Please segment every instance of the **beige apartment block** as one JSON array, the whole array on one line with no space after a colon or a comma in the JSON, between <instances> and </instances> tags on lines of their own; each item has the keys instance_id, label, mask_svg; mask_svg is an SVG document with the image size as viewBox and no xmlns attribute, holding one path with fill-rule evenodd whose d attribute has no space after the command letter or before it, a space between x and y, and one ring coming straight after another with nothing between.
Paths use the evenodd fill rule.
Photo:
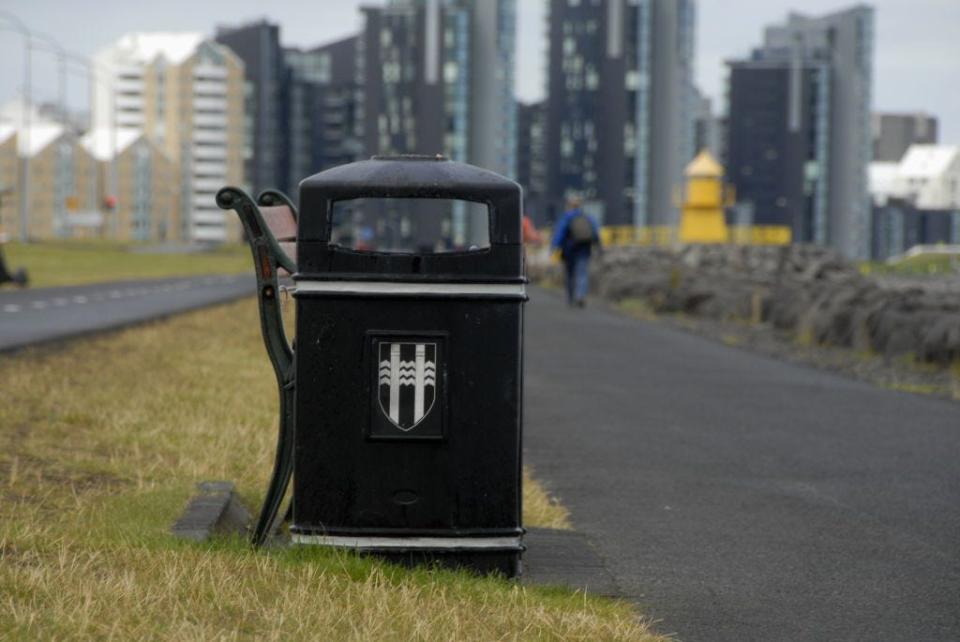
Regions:
<instances>
[{"instance_id":1,"label":"beige apartment block","mask_svg":"<svg viewBox=\"0 0 960 642\"><path fill-rule=\"evenodd\" d=\"M5 239L16 239L19 233L19 160L17 152L17 135L14 127L0 124L0 243Z\"/></svg>"},{"instance_id":2,"label":"beige apartment block","mask_svg":"<svg viewBox=\"0 0 960 642\"><path fill-rule=\"evenodd\" d=\"M89 132L81 139L81 144L93 162L96 179L93 184L96 190L99 214L101 218L101 235L123 241L148 241L159 242L182 239L179 206L179 179L176 166L166 153L141 130L130 128L114 131L100 129ZM108 199L113 201L113 207L108 207Z\"/></svg>"},{"instance_id":3,"label":"beige apartment block","mask_svg":"<svg viewBox=\"0 0 960 642\"><path fill-rule=\"evenodd\" d=\"M96 130L108 130L113 127L139 129L172 160L176 172L179 235L185 240L213 243L240 240L240 227L236 217L229 216L215 206L215 194L223 185L243 185L244 95L243 63L232 51L195 33L133 33L123 37L96 55L97 64L110 71L108 82L97 84L93 107Z\"/></svg>"},{"instance_id":4,"label":"beige apartment block","mask_svg":"<svg viewBox=\"0 0 960 642\"><path fill-rule=\"evenodd\" d=\"M26 198L27 223L27 238L41 241L74 237L71 215L84 209L91 210L96 207L95 176L89 154L81 148L75 136L58 124L49 122L38 122L16 130L16 158L11 160L8 153L3 154L0 182L11 184L16 193L8 196L11 205L3 204L3 230L13 238L20 237L21 198ZM28 188L24 196L22 188L22 171L28 165Z\"/></svg>"}]
</instances>

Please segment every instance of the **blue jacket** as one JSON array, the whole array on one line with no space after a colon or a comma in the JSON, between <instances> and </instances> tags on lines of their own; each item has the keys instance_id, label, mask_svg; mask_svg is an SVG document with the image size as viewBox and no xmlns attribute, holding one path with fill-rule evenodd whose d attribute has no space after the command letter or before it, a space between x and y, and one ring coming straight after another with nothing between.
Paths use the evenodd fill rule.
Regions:
<instances>
[{"instance_id":1,"label":"blue jacket","mask_svg":"<svg viewBox=\"0 0 960 642\"><path fill-rule=\"evenodd\" d=\"M562 256L566 259L574 255L583 255L590 256L592 246L600 243L599 230L599 226L596 220L591 216L583 214L582 210L578 209L566 211L557 224L552 241L552 247L561 250ZM591 224L593 229L594 239L593 243L587 244L575 245L568 235L570 222L574 217L584 215Z\"/></svg>"}]
</instances>

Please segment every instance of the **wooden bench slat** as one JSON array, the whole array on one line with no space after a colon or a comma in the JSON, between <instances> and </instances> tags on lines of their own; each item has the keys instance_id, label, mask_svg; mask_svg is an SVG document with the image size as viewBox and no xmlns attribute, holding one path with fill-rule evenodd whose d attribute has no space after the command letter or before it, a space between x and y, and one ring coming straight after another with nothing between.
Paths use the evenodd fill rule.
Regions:
<instances>
[{"instance_id":1,"label":"wooden bench slat","mask_svg":"<svg viewBox=\"0 0 960 642\"><path fill-rule=\"evenodd\" d=\"M297 222L290 208L284 204L279 206L261 206L260 211L269 229L278 242L291 241L295 241L297 233Z\"/></svg>"}]
</instances>

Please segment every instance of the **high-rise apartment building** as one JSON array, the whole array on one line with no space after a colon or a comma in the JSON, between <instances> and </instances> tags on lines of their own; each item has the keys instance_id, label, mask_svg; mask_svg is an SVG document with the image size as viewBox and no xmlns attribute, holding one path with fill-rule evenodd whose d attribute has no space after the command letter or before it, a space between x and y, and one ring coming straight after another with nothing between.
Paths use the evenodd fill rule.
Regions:
<instances>
[{"instance_id":1,"label":"high-rise apartment building","mask_svg":"<svg viewBox=\"0 0 960 642\"><path fill-rule=\"evenodd\" d=\"M516 109L513 94L515 0L395 0L382 7L364 7L365 25L359 44L359 71L363 118L358 122L367 154L438 153L513 177L516 170ZM453 245L461 245L486 235L486 221L454 209L448 235Z\"/></svg>"},{"instance_id":2,"label":"high-rise apartment building","mask_svg":"<svg viewBox=\"0 0 960 642\"><path fill-rule=\"evenodd\" d=\"M108 71L107 83L96 83L93 109L95 129L108 129L115 127L140 129L165 152L175 165L181 190L178 198L183 239L200 242L221 242L240 238L240 228L234 216L228 217L216 205L214 198L218 189L227 184L244 184L244 64L230 49L192 33L133 33L125 36L95 56L97 66ZM110 190L116 192L116 176L110 176Z\"/></svg>"},{"instance_id":3,"label":"high-rise apartment building","mask_svg":"<svg viewBox=\"0 0 960 642\"><path fill-rule=\"evenodd\" d=\"M231 49L245 63L246 97L245 155L249 190L257 193L267 188L280 189L296 200L299 182L306 177L333 166L357 160L362 154L358 131L358 37L352 36L320 47L305 49L282 47L280 27L265 20L235 27L219 27L216 40Z\"/></svg>"},{"instance_id":4,"label":"high-rise apartment building","mask_svg":"<svg viewBox=\"0 0 960 642\"><path fill-rule=\"evenodd\" d=\"M695 88L693 105L694 121L693 147L697 154L706 149L716 160L722 156L721 136L721 127L720 120L715 113L711 99Z\"/></svg>"},{"instance_id":5,"label":"high-rise apartment building","mask_svg":"<svg viewBox=\"0 0 960 642\"><path fill-rule=\"evenodd\" d=\"M881 162L895 162L900 161L911 145L918 144L936 144L938 140L938 122L936 117L922 113L906 114L884 113L873 113L872 118L873 160Z\"/></svg>"},{"instance_id":6,"label":"high-rise apartment building","mask_svg":"<svg viewBox=\"0 0 960 642\"><path fill-rule=\"evenodd\" d=\"M358 129L358 119L360 115L359 88L357 73L359 37L351 36L326 45L307 50L288 48L283 51L288 76L287 105L289 140L286 166L288 193L295 199L299 182L306 177L329 168L358 160L364 155Z\"/></svg>"},{"instance_id":7,"label":"high-rise apartment building","mask_svg":"<svg viewBox=\"0 0 960 642\"><path fill-rule=\"evenodd\" d=\"M734 186L737 199L738 225L755 227L758 237L784 242L823 241L828 219L828 176L820 170L829 167L829 111L830 69L825 62L759 58L729 63L728 98L729 119L727 132L726 163L727 180Z\"/></svg>"},{"instance_id":8,"label":"high-rise apartment building","mask_svg":"<svg viewBox=\"0 0 960 642\"><path fill-rule=\"evenodd\" d=\"M546 131L546 101L528 104L518 103L517 120L517 170L516 179L524 189L524 213L530 216L537 225L549 223L547 219L547 192Z\"/></svg>"},{"instance_id":9,"label":"high-rise apartment building","mask_svg":"<svg viewBox=\"0 0 960 642\"><path fill-rule=\"evenodd\" d=\"M871 214L866 171L871 157L870 105L871 101L874 15L871 7L860 5L821 17L790 14L784 24L767 27L763 43L748 60L732 62L728 111L727 172L741 204L750 204L755 221L775 221L793 229L793 240L831 245L850 258L864 258L869 255Z\"/></svg>"},{"instance_id":10,"label":"high-rise apartment building","mask_svg":"<svg viewBox=\"0 0 960 642\"><path fill-rule=\"evenodd\" d=\"M684 168L694 155L694 107L693 68L695 8L694 0L602 0L578 2L551 0L549 7L549 35L547 133L548 189L552 199L550 218L558 216L566 196L575 192L584 199L586 208L608 226L628 226L644 230L654 229L657 240L669 240L677 227Z\"/></svg>"},{"instance_id":11,"label":"high-rise apartment building","mask_svg":"<svg viewBox=\"0 0 960 642\"><path fill-rule=\"evenodd\" d=\"M516 107L513 97L515 0L394 0L383 7L364 7L366 21L360 44L363 90L365 146L370 153L439 153L511 176L515 174Z\"/></svg>"},{"instance_id":12,"label":"high-rise apartment building","mask_svg":"<svg viewBox=\"0 0 960 642\"><path fill-rule=\"evenodd\" d=\"M280 41L280 27L262 20L237 27L218 26L215 38L216 42L230 49L244 64L244 140L243 151L246 185L254 195L267 188L285 188L286 177L283 165L288 154L287 144L286 73Z\"/></svg>"},{"instance_id":13,"label":"high-rise apartment building","mask_svg":"<svg viewBox=\"0 0 960 642\"><path fill-rule=\"evenodd\" d=\"M19 210L20 160L18 152L17 129L14 125L0 123L0 238L15 238L19 236Z\"/></svg>"}]
</instances>

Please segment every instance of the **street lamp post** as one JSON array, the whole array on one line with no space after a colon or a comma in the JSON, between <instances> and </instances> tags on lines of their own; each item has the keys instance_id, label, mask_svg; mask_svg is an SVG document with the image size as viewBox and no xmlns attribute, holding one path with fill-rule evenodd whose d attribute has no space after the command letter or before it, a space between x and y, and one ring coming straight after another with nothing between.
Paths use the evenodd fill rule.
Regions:
<instances>
[{"instance_id":1,"label":"street lamp post","mask_svg":"<svg viewBox=\"0 0 960 642\"><path fill-rule=\"evenodd\" d=\"M110 162L106 188L111 196L115 196L118 182L116 157L118 144L116 92L112 91L109 80L112 72L103 69L87 57L68 51L60 45L58 41L49 35L30 31L18 17L8 11L0 10L0 19L23 36L25 45L23 91L23 104L21 110L21 131L18 135L18 146L26 151L21 158L19 217L19 239L23 242L29 241L30 138L32 111L32 55L36 38L57 54L59 67L59 106L64 131L68 131L70 127L67 104L68 63L73 62L84 67L88 74L90 110L90 132L95 130L93 119L94 83L98 81L98 71L108 77L104 80L110 91L111 126L109 130ZM111 230L115 234L118 228L117 212L114 206L110 222ZM95 186L91 193L96 193ZM96 180L94 172L94 186Z\"/></svg>"},{"instance_id":2,"label":"street lamp post","mask_svg":"<svg viewBox=\"0 0 960 642\"><path fill-rule=\"evenodd\" d=\"M30 32L30 37L45 43L47 50L56 54L58 63L58 108L60 112L60 116L64 129L68 129L69 125L67 102L67 69L68 53L59 43L55 38L46 34L35 32Z\"/></svg>"},{"instance_id":3,"label":"street lamp post","mask_svg":"<svg viewBox=\"0 0 960 642\"><path fill-rule=\"evenodd\" d=\"M118 166L117 162L118 136L117 97L112 84L113 70L108 67L103 66L84 56L68 51L64 53L68 60L84 68L87 74L88 86L89 114L89 132L95 132L97 128L94 119L95 84L100 83L108 90L110 105L110 123L108 131L109 164L104 187L107 196L115 198L118 188ZM119 229L119 213L115 201L111 208L109 224L110 235L117 236Z\"/></svg>"},{"instance_id":4,"label":"street lamp post","mask_svg":"<svg viewBox=\"0 0 960 642\"><path fill-rule=\"evenodd\" d=\"M14 15L4 11L0 11L0 17L4 20L23 36L25 48L24 62L23 97L21 108L21 130L18 134L17 145L27 151L20 160L21 164L20 194L19 205L20 222L18 234L20 242L27 242L29 238L28 229L29 207L29 176L30 164L29 145L31 121L32 97L31 81L32 77L32 50L33 44L31 34L22 21Z\"/></svg>"}]
</instances>

